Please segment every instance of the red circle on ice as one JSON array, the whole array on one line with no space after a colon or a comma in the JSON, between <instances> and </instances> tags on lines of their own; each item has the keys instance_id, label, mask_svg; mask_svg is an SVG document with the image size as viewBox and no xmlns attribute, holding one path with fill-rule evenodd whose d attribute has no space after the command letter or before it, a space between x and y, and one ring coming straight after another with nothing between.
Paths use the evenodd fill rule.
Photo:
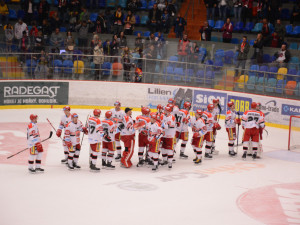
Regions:
<instances>
[{"instance_id":1,"label":"red circle on ice","mask_svg":"<svg viewBox=\"0 0 300 225\"><path fill-rule=\"evenodd\" d=\"M265 224L270 225L281 225L296 224L300 224L300 183L291 183L289 184L280 184L268 186L250 190L240 196L237 201L237 204L242 211L249 216Z\"/></svg>"}]
</instances>

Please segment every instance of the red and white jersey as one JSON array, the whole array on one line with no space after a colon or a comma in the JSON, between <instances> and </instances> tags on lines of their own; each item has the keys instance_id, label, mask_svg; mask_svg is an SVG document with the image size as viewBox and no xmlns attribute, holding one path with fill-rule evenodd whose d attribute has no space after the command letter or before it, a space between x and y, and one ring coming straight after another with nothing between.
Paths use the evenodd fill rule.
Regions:
<instances>
[{"instance_id":1,"label":"red and white jersey","mask_svg":"<svg viewBox=\"0 0 300 225\"><path fill-rule=\"evenodd\" d=\"M162 126L164 130L164 136L162 137L169 138L174 138L176 133L176 125L175 116L171 114L170 113L167 117L167 115L163 115L162 124Z\"/></svg>"},{"instance_id":2,"label":"red and white jersey","mask_svg":"<svg viewBox=\"0 0 300 225\"><path fill-rule=\"evenodd\" d=\"M176 130L180 132L188 132L188 124L190 121L190 116L188 110L184 109L180 109L176 115L175 116L176 122L180 123L180 126L175 128L177 129ZM183 122L183 119L186 118L188 119L188 122L186 123Z\"/></svg>"},{"instance_id":3,"label":"red and white jersey","mask_svg":"<svg viewBox=\"0 0 300 225\"><path fill-rule=\"evenodd\" d=\"M69 122L65 128L65 141L69 142L69 140L72 144L74 146L78 144L80 144L80 134L82 131L82 126L83 128L82 122L78 120L76 124L73 121Z\"/></svg>"},{"instance_id":4,"label":"red and white jersey","mask_svg":"<svg viewBox=\"0 0 300 225\"><path fill-rule=\"evenodd\" d=\"M124 111L120 109L119 111L118 109L118 111L114 108L110 110L112 113L112 118L117 118L118 120L118 122L122 122L124 116L126 115Z\"/></svg>"},{"instance_id":5,"label":"red and white jersey","mask_svg":"<svg viewBox=\"0 0 300 225\"><path fill-rule=\"evenodd\" d=\"M148 133L148 137L149 135L148 139L151 139L152 137L159 138L163 131L163 130L159 123L158 122L150 123L152 122L148 123L147 127Z\"/></svg>"},{"instance_id":6,"label":"red and white jersey","mask_svg":"<svg viewBox=\"0 0 300 225\"><path fill-rule=\"evenodd\" d=\"M174 105L173 110L171 113L172 114L175 116L179 111L180 110L178 106L176 105Z\"/></svg>"},{"instance_id":7,"label":"red and white jersey","mask_svg":"<svg viewBox=\"0 0 300 225\"><path fill-rule=\"evenodd\" d=\"M218 115L221 113L219 108L217 107L219 106L216 106L211 114L212 114L214 121L215 122L217 122Z\"/></svg>"},{"instance_id":8,"label":"red and white jersey","mask_svg":"<svg viewBox=\"0 0 300 225\"><path fill-rule=\"evenodd\" d=\"M205 122L203 118L198 118L196 121L196 117L195 119L192 124L191 123L193 133L199 133L201 137L202 136L205 135L207 131L207 126L206 128Z\"/></svg>"},{"instance_id":9,"label":"red and white jersey","mask_svg":"<svg viewBox=\"0 0 300 225\"><path fill-rule=\"evenodd\" d=\"M103 133L108 135L113 142L115 140L115 136L117 128L117 126L112 120L106 119L102 121Z\"/></svg>"},{"instance_id":10,"label":"red and white jersey","mask_svg":"<svg viewBox=\"0 0 300 225\"><path fill-rule=\"evenodd\" d=\"M93 117L89 117L87 125L88 123L88 140L90 144L93 144L101 142L102 140L103 129L102 124L99 118Z\"/></svg>"},{"instance_id":11,"label":"red and white jersey","mask_svg":"<svg viewBox=\"0 0 300 225\"><path fill-rule=\"evenodd\" d=\"M61 119L59 126L59 128L57 129L63 130L66 126L68 123L72 121L71 117L71 113L68 117L65 115L62 116Z\"/></svg>"},{"instance_id":12,"label":"red and white jersey","mask_svg":"<svg viewBox=\"0 0 300 225\"><path fill-rule=\"evenodd\" d=\"M29 148L33 147L36 143L41 142L40 137L39 131L38 127L36 123L31 122L28 124L27 131L27 140Z\"/></svg>"},{"instance_id":13,"label":"red and white jersey","mask_svg":"<svg viewBox=\"0 0 300 225\"><path fill-rule=\"evenodd\" d=\"M237 116L237 112L236 111L228 110L226 114L225 123L225 127L228 128L234 128L236 127L236 123L235 120Z\"/></svg>"},{"instance_id":14,"label":"red and white jersey","mask_svg":"<svg viewBox=\"0 0 300 225\"><path fill-rule=\"evenodd\" d=\"M245 128L264 128L265 124L264 123L264 114L262 112L254 110L249 110L245 112L242 117L242 126Z\"/></svg>"},{"instance_id":15,"label":"red and white jersey","mask_svg":"<svg viewBox=\"0 0 300 225\"><path fill-rule=\"evenodd\" d=\"M121 130L121 136L130 135L134 134L135 132L135 130L133 126L134 122L132 118L132 117L125 115L123 118L124 129Z\"/></svg>"},{"instance_id":16,"label":"red and white jersey","mask_svg":"<svg viewBox=\"0 0 300 225\"><path fill-rule=\"evenodd\" d=\"M149 122L150 124L150 118L144 115L140 115L136 117L136 123L143 122L145 122L146 125L145 128L143 128L139 129L139 133L142 133L140 132L144 131L148 129L146 127Z\"/></svg>"},{"instance_id":17,"label":"red and white jersey","mask_svg":"<svg viewBox=\"0 0 300 225\"><path fill-rule=\"evenodd\" d=\"M207 130L208 132L213 131L214 118L213 117L212 113L208 112L209 111L204 111L202 115L203 120L205 121L205 126L206 124Z\"/></svg>"}]
</instances>

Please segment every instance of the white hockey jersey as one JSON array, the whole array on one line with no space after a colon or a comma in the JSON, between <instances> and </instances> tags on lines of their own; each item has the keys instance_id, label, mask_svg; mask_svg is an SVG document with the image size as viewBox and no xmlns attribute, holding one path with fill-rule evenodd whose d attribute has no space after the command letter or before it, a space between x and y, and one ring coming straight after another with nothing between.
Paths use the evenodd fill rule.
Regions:
<instances>
[{"instance_id":1,"label":"white hockey jersey","mask_svg":"<svg viewBox=\"0 0 300 225\"><path fill-rule=\"evenodd\" d=\"M102 141L103 131L102 123L101 122L99 118L94 117L90 117L88 120L88 140L90 144L94 144L98 143Z\"/></svg>"},{"instance_id":2,"label":"white hockey jersey","mask_svg":"<svg viewBox=\"0 0 300 225\"><path fill-rule=\"evenodd\" d=\"M102 123L103 131L104 135L108 135L111 140L112 141L116 140L115 139L116 130L117 126L112 120L106 119L102 121ZM105 141L106 143L106 140Z\"/></svg>"},{"instance_id":3,"label":"white hockey jersey","mask_svg":"<svg viewBox=\"0 0 300 225\"><path fill-rule=\"evenodd\" d=\"M221 113L219 108L218 107L217 105L212 112L212 114L211 112L214 122L213 120L214 123L217 122L218 115Z\"/></svg>"},{"instance_id":4,"label":"white hockey jersey","mask_svg":"<svg viewBox=\"0 0 300 225\"><path fill-rule=\"evenodd\" d=\"M29 148L33 147L36 143L41 142L40 137L39 131L38 127L36 123L31 122L28 124L27 131L27 138L28 146Z\"/></svg>"},{"instance_id":5,"label":"white hockey jersey","mask_svg":"<svg viewBox=\"0 0 300 225\"><path fill-rule=\"evenodd\" d=\"M123 118L124 129L121 130L121 136L129 135L133 135L135 132L135 130L133 126L134 122L132 118L132 117L125 115Z\"/></svg>"},{"instance_id":6,"label":"white hockey jersey","mask_svg":"<svg viewBox=\"0 0 300 225\"><path fill-rule=\"evenodd\" d=\"M202 117L204 121L207 128L208 133L209 132L213 131L214 120L213 116L210 112L204 111L202 115Z\"/></svg>"},{"instance_id":7,"label":"white hockey jersey","mask_svg":"<svg viewBox=\"0 0 300 225\"><path fill-rule=\"evenodd\" d=\"M236 111L228 110L226 114L225 123L225 127L228 128L235 128L236 126L236 124L235 120L237 117L237 113Z\"/></svg>"},{"instance_id":8,"label":"white hockey jersey","mask_svg":"<svg viewBox=\"0 0 300 225\"><path fill-rule=\"evenodd\" d=\"M198 133L200 137L201 136L205 135L207 131L207 126L206 128L205 122L202 118L198 118L196 121L196 117L191 124L192 129L193 133Z\"/></svg>"},{"instance_id":9,"label":"white hockey jersey","mask_svg":"<svg viewBox=\"0 0 300 225\"><path fill-rule=\"evenodd\" d=\"M162 127L164 131L164 136L162 137L169 138L174 138L176 133L176 127L175 127L176 125L175 116L171 114L170 113L167 117L167 115L163 115L162 122L161 120L162 124Z\"/></svg>"},{"instance_id":10,"label":"white hockey jersey","mask_svg":"<svg viewBox=\"0 0 300 225\"><path fill-rule=\"evenodd\" d=\"M72 118L71 120L71 113L68 117L65 115L62 116L61 119L59 126L59 128L57 129L63 130L70 121L71 123Z\"/></svg>"},{"instance_id":11,"label":"white hockey jersey","mask_svg":"<svg viewBox=\"0 0 300 225\"><path fill-rule=\"evenodd\" d=\"M175 114L176 123L179 123L180 125L176 127L176 130L180 132L188 132L188 124L190 123L190 119L189 112L185 109L181 109L181 111L180 109L176 115ZM186 123L183 122L184 118L188 119L188 122Z\"/></svg>"},{"instance_id":12,"label":"white hockey jersey","mask_svg":"<svg viewBox=\"0 0 300 225\"><path fill-rule=\"evenodd\" d=\"M73 146L80 144L80 134L82 131L83 126L81 121L78 120L76 124L73 122L71 120L70 124L69 122L65 128L65 141L67 142L71 142Z\"/></svg>"},{"instance_id":13,"label":"white hockey jersey","mask_svg":"<svg viewBox=\"0 0 300 225\"><path fill-rule=\"evenodd\" d=\"M150 123L152 122L148 123L147 127L148 133L148 140L151 141L153 137L157 139L159 139L161 136L163 132L163 130L158 122Z\"/></svg>"},{"instance_id":14,"label":"white hockey jersey","mask_svg":"<svg viewBox=\"0 0 300 225\"><path fill-rule=\"evenodd\" d=\"M120 110L118 111L114 108L110 110L112 113L112 118L117 118L119 122L121 122L126 114L125 113L123 110Z\"/></svg>"},{"instance_id":15,"label":"white hockey jersey","mask_svg":"<svg viewBox=\"0 0 300 225\"><path fill-rule=\"evenodd\" d=\"M242 126L245 128L255 128L253 127L259 128L263 128L265 127L264 120L264 114L262 112L254 110L249 110L245 112L242 117Z\"/></svg>"}]
</instances>

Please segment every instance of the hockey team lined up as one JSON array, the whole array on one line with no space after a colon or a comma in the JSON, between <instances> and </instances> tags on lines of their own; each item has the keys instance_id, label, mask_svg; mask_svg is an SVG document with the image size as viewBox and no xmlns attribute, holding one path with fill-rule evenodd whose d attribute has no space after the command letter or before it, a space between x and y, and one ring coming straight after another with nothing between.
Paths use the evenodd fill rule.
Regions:
<instances>
[{"instance_id":1,"label":"hockey team lined up","mask_svg":"<svg viewBox=\"0 0 300 225\"><path fill-rule=\"evenodd\" d=\"M92 116L87 119L85 126L83 126L76 113L71 113L71 109L68 105L63 108L64 114L56 131L56 135L61 138L64 151L64 158L60 161L66 164L70 170L79 169L78 160L80 155L82 139L81 134L82 132L87 135L90 146L90 158L89 156L90 168L93 171L101 171L96 165L99 156L102 161L102 167L108 169L114 169L113 160L120 161L122 167L129 168L132 166L131 159L134 153L135 139L135 134L138 130L138 160L137 168L146 164L152 166L152 170L156 171L159 166L167 166L171 169L175 160L174 157L176 145L181 141L180 150L180 158L188 159L185 150L189 137L189 126L192 130L192 137L191 144L195 154L194 163L199 165L202 161L202 146L205 149L204 158L209 159L213 159L213 154L218 153L215 149L215 143L217 131L221 129L219 122L219 117L221 110L218 99L214 99L212 104L207 104L207 110L203 111L199 109L190 114L191 106L191 102L184 102L182 110L177 106L175 100L171 98L166 106L158 105L156 112L152 112L148 107L141 107L141 115L137 116L135 120L132 117L132 108L125 108L125 112L121 108L121 103L116 101L113 108L105 113L105 119L100 121L101 109L95 109ZM251 106L251 110L246 111L240 119L233 102L227 102L228 109L225 120L225 127L228 134L228 147L230 156L236 156L237 152L234 151L234 145L238 134L237 129L241 124L244 131L242 140L243 144L243 152L242 159L246 159L249 146L252 146L253 153L250 154L254 159L259 158L262 148L260 141L262 138L262 133L265 126L264 119L264 115L261 111L261 104L252 102ZM37 125L38 116L33 114L29 116L31 121L28 127L28 145L30 149L29 166L29 171L33 173L45 170L40 167L43 149L41 142ZM122 153L121 140L124 144L124 149Z\"/></svg>"}]
</instances>

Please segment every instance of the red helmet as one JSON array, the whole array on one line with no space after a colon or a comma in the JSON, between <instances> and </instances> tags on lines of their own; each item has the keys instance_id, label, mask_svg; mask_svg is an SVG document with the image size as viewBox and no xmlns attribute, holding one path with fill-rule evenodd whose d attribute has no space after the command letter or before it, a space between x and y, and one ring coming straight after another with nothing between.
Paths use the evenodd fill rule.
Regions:
<instances>
[{"instance_id":1,"label":"red helmet","mask_svg":"<svg viewBox=\"0 0 300 225\"><path fill-rule=\"evenodd\" d=\"M234 107L234 102L231 101L227 103L227 105L230 109L233 105Z\"/></svg>"},{"instance_id":2,"label":"red helmet","mask_svg":"<svg viewBox=\"0 0 300 225\"><path fill-rule=\"evenodd\" d=\"M166 105L168 106L166 107L170 107L172 112L174 107L174 106L175 105L170 103Z\"/></svg>"},{"instance_id":3,"label":"red helmet","mask_svg":"<svg viewBox=\"0 0 300 225\"><path fill-rule=\"evenodd\" d=\"M156 120L159 121L161 121L161 115L157 114L156 116Z\"/></svg>"},{"instance_id":4,"label":"red helmet","mask_svg":"<svg viewBox=\"0 0 300 225\"><path fill-rule=\"evenodd\" d=\"M71 115L72 120L74 118L78 118L78 114L74 113Z\"/></svg>"},{"instance_id":5,"label":"red helmet","mask_svg":"<svg viewBox=\"0 0 300 225\"><path fill-rule=\"evenodd\" d=\"M168 101L168 103L175 104L176 101L172 98L171 97Z\"/></svg>"},{"instance_id":6,"label":"red helmet","mask_svg":"<svg viewBox=\"0 0 300 225\"><path fill-rule=\"evenodd\" d=\"M214 103L219 103L219 99L213 99L213 103L216 104Z\"/></svg>"},{"instance_id":7,"label":"red helmet","mask_svg":"<svg viewBox=\"0 0 300 225\"><path fill-rule=\"evenodd\" d=\"M168 106L167 106L163 108L165 109L163 110L170 112L172 112L172 108Z\"/></svg>"},{"instance_id":8,"label":"red helmet","mask_svg":"<svg viewBox=\"0 0 300 225\"><path fill-rule=\"evenodd\" d=\"M157 110L162 110L163 108L161 104L158 104L157 106Z\"/></svg>"},{"instance_id":9,"label":"red helmet","mask_svg":"<svg viewBox=\"0 0 300 225\"><path fill-rule=\"evenodd\" d=\"M201 115L203 114L203 111L201 109L197 109L199 110L196 110L196 114Z\"/></svg>"},{"instance_id":10,"label":"red helmet","mask_svg":"<svg viewBox=\"0 0 300 225\"><path fill-rule=\"evenodd\" d=\"M31 121L39 117L35 114L31 114L30 117L30 119Z\"/></svg>"},{"instance_id":11,"label":"red helmet","mask_svg":"<svg viewBox=\"0 0 300 225\"><path fill-rule=\"evenodd\" d=\"M105 118L110 119L112 116L112 112L111 111L107 111L105 114Z\"/></svg>"},{"instance_id":12,"label":"red helmet","mask_svg":"<svg viewBox=\"0 0 300 225\"><path fill-rule=\"evenodd\" d=\"M256 109L257 107L257 103L256 102L252 102L251 105L251 109Z\"/></svg>"},{"instance_id":13,"label":"red helmet","mask_svg":"<svg viewBox=\"0 0 300 225\"><path fill-rule=\"evenodd\" d=\"M150 109L147 107L142 107L141 110L142 114L147 115L150 113Z\"/></svg>"},{"instance_id":14,"label":"red helmet","mask_svg":"<svg viewBox=\"0 0 300 225\"><path fill-rule=\"evenodd\" d=\"M151 112L150 114L150 118L155 119L157 119L157 114L155 112Z\"/></svg>"},{"instance_id":15,"label":"red helmet","mask_svg":"<svg viewBox=\"0 0 300 225\"><path fill-rule=\"evenodd\" d=\"M214 105L213 104L209 104L207 107L208 110L210 111L214 109Z\"/></svg>"},{"instance_id":16,"label":"red helmet","mask_svg":"<svg viewBox=\"0 0 300 225\"><path fill-rule=\"evenodd\" d=\"M191 103L189 102L185 102L183 106L185 109L190 109L191 107Z\"/></svg>"},{"instance_id":17,"label":"red helmet","mask_svg":"<svg viewBox=\"0 0 300 225\"><path fill-rule=\"evenodd\" d=\"M72 109L68 106L65 106L63 109L63 111L70 111Z\"/></svg>"},{"instance_id":18,"label":"red helmet","mask_svg":"<svg viewBox=\"0 0 300 225\"><path fill-rule=\"evenodd\" d=\"M117 100L114 104L114 106L121 106L121 103L118 101Z\"/></svg>"},{"instance_id":19,"label":"red helmet","mask_svg":"<svg viewBox=\"0 0 300 225\"><path fill-rule=\"evenodd\" d=\"M101 110L99 109L94 109L93 113L95 117L96 116L100 116L101 112Z\"/></svg>"}]
</instances>

